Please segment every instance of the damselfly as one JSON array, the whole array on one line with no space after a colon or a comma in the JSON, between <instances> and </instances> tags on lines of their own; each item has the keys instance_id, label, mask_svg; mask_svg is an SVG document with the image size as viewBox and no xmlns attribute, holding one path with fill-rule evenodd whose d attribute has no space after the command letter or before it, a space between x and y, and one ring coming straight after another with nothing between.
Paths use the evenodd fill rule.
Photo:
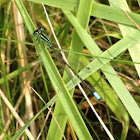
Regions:
<instances>
[{"instance_id":1,"label":"damselfly","mask_svg":"<svg viewBox=\"0 0 140 140\"><path fill-rule=\"evenodd\" d=\"M81 78L71 67L63 58L53 47L51 42L47 36L43 33L44 29L44 28L41 27L39 28L38 29L34 31L34 35L37 36L39 36L44 43L48 46L49 46L50 50L51 48L55 54L62 60L64 64L66 64L69 69L78 77L82 84L92 92L95 97L99 100L101 99L100 95L95 91Z\"/></svg>"}]
</instances>

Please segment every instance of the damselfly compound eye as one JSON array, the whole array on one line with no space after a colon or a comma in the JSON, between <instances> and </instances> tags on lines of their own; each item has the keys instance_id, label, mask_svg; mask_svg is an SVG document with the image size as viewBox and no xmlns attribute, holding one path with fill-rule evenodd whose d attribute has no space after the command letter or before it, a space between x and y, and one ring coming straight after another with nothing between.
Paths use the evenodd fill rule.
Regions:
<instances>
[{"instance_id":1,"label":"damselfly compound eye","mask_svg":"<svg viewBox=\"0 0 140 140\"><path fill-rule=\"evenodd\" d=\"M38 31L34 31L34 35L37 35L38 33Z\"/></svg>"}]
</instances>

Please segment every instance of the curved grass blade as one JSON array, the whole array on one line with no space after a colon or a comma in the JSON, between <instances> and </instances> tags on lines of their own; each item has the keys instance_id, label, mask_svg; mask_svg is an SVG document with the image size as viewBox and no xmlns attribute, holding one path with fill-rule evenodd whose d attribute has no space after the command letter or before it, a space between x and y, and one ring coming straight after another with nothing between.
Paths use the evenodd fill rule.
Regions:
<instances>
[{"instance_id":1,"label":"curved grass blade","mask_svg":"<svg viewBox=\"0 0 140 140\"><path fill-rule=\"evenodd\" d=\"M42 45L37 45L36 48L38 52L41 57L45 68L49 76L55 90L58 93L59 97L60 100L63 105L65 112L67 115L77 135L79 139L92 139L90 134L84 122L81 117L80 113L78 111L72 98L69 94L63 81L55 65L48 52L43 46L42 42L39 43ZM28 29L31 35L34 32L35 28L33 23L22 2L21 0L15 0L17 7L18 7L21 14Z\"/></svg>"}]
</instances>

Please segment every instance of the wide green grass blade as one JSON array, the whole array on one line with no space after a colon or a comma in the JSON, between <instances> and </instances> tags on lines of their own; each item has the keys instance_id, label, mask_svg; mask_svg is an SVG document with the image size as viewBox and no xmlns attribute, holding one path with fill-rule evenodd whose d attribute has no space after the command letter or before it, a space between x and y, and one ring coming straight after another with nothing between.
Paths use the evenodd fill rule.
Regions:
<instances>
[{"instance_id":1,"label":"wide green grass blade","mask_svg":"<svg viewBox=\"0 0 140 140\"><path fill-rule=\"evenodd\" d=\"M114 91L111 87L104 79L105 78L101 78L101 76L97 70L96 72L94 72L91 76L86 79L89 83L91 83L95 85L95 87L94 87L98 93L102 93L102 99L104 99L104 101L105 101L107 105L112 111L116 116L119 122L121 122L123 127L122 130L122 136L124 140L127 136L128 131L129 127L129 117L127 112L125 108L124 107L124 106L120 100L114 92ZM89 64L89 60L85 57L82 57L81 60L82 60L81 63L82 68L80 69L82 69L88 65ZM110 128L111 126L111 122L109 122L110 124ZM123 118L122 116L123 113ZM110 117L109 115L108 117ZM111 128L110 129L111 131Z\"/></svg>"},{"instance_id":2,"label":"wide green grass blade","mask_svg":"<svg viewBox=\"0 0 140 140\"><path fill-rule=\"evenodd\" d=\"M93 2L93 8L92 6L91 16L94 16L95 17L104 19L116 22L122 24L123 24L134 27L136 28L134 24L131 21L121 9L116 7L112 7L105 5L99 3ZM136 14L132 12L128 12L128 13L130 16L137 24L138 25L140 26L140 15L138 14Z\"/></svg>"},{"instance_id":3,"label":"wide green grass blade","mask_svg":"<svg viewBox=\"0 0 140 140\"><path fill-rule=\"evenodd\" d=\"M91 63L86 67L88 67L93 71L94 68L94 72L100 68L101 68L103 72L114 89L122 102L126 108L132 118L139 129L140 129L140 118L139 118L135 116L140 116L140 111L138 106L132 97L129 92L126 88L123 83L120 79L119 77L110 65L104 65L109 62L108 60L104 59L103 59L108 57L113 59L117 55L113 55L117 52L114 51L120 50L121 50L120 54L121 52L130 47L135 43L139 41L140 32L138 31L126 37L117 43L112 47L106 51L101 55L99 54L103 53L101 51L89 35L82 27L77 20L70 11L63 10L64 13L67 17L71 23L73 25L79 36L85 45L89 50L92 54L96 55L103 58L101 60L100 58L96 58L94 61L94 65L93 63ZM79 73L79 74L83 79L87 78L90 74L86 72L87 70L87 68L84 69L84 70ZM76 80L80 81L76 78L74 78L75 83L77 84ZM111 51L109 50L113 50L113 53ZM97 66L101 65L100 66L100 67ZM89 67L90 65L92 67ZM72 83L71 81L71 83L70 86ZM72 86L71 88L73 88ZM116 49L115 47L116 46Z\"/></svg>"},{"instance_id":4,"label":"wide green grass blade","mask_svg":"<svg viewBox=\"0 0 140 140\"><path fill-rule=\"evenodd\" d=\"M65 84L62 79L48 51L46 50L45 49L42 43L43 42L40 42L41 46L37 47L38 53L39 53L41 57L48 74L51 81L55 90L57 93L61 102L62 105L63 103L63 107L77 135L79 139L84 139L89 138L87 139L92 139L88 130L84 122L81 117L80 113L78 111L74 102L67 89L66 88Z\"/></svg>"},{"instance_id":5,"label":"wide green grass blade","mask_svg":"<svg viewBox=\"0 0 140 140\"><path fill-rule=\"evenodd\" d=\"M42 3L46 5L55 7L60 8L67 10L73 11L75 6L77 5L75 5L76 1L74 0L29 0L27 1L32 1L33 2L42 4Z\"/></svg>"},{"instance_id":6,"label":"wide green grass blade","mask_svg":"<svg viewBox=\"0 0 140 140\"><path fill-rule=\"evenodd\" d=\"M63 81L52 59L49 53L44 47L42 42L40 42L40 45L37 45L36 48L38 52L42 59L42 61L47 72L55 90L59 96L59 98L70 121L79 139L92 139L90 134L77 108L76 107L74 102L72 98L69 94ZM31 35L35 29L35 27L32 21L23 4L21 0L15 0L17 7L18 7L21 14L27 27Z\"/></svg>"}]
</instances>

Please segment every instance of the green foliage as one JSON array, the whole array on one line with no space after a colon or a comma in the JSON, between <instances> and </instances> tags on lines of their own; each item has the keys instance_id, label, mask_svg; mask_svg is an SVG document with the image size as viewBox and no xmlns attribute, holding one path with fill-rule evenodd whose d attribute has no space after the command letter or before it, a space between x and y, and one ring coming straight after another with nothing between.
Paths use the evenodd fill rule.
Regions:
<instances>
[{"instance_id":1,"label":"green foliage","mask_svg":"<svg viewBox=\"0 0 140 140\"><path fill-rule=\"evenodd\" d=\"M73 69L82 79L87 81L100 95L103 100L99 101L96 100L91 93L88 93L87 89L83 87L87 93L89 98L102 118L108 125L111 132L115 138L124 140L127 137L129 128L135 133L133 127L138 130L140 130L140 110L138 104L140 90L137 83L140 75L140 52L139 41L140 31L135 27L140 25L140 15L130 11L128 5L125 0L109 0L109 5L98 3L91 0L83 0L79 1L71 0L30 0L23 2L20 0L15 0L15 3L23 19L27 31L25 31L25 41L17 40L16 36L18 36L14 29L19 26L14 23L14 18L10 11L12 11L10 1L2 2L0 17L0 38L1 42L0 51L2 53L5 47L9 42L11 43L10 54L20 61L21 56L18 52L17 46L19 42L26 48L27 58L29 62L26 66L22 67L14 59L10 64L10 70L8 74L7 67L1 54L2 75L0 79L0 83L5 89L3 91L12 105L14 106L18 100L20 92L22 92L22 83L26 84L21 80L21 75L28 70L32 73L35 66L40 65L33 76L32 85L48 104L44 105L34 94L33 99L34 117L27 122L18 132L14 131L16 124L13 117L12 118L11 128L9 127L10 136L5 132L4 127L5 121L4 116L6 107L0 100L0 109L1 107L0 118L1 125L0 129L1 133L4 132L6 138L19 139L24 132L36 119L40 114L41 116L40 123L35 122L36 130L39 131L43 126L46 112L48 107L56 102L55 108L52 107L53 116L51 120L49 119L45 129L41 132L43 140L44 136L49 140L59 140L67 136L67 140L71 134L72 139L92 139L109 139L100 127L100 124L93 119L94 114L90 115L89 107L84 98L75 87L81 81L75 76L73 77L65 71L66 69L55 59L56 57L46 45L39 39L35 39L33 35L34 30L37 28L37 25L45 27L45 32L52 41L55 44L52 34L46 21L45 15L42 9L41 4L47 5L47 10L59 40L68 53L67 58L70 65ZM22 103L21 111L19 108L19 116L20 114L22 119L27 114L26 109ZM6 58L8 53L8 48L6 48L5 54ZM83 51L88 51L88 55L85 55ZM14 77L15 83L10 82ZM115 130L119 128L119 135ZM128 3L131 8L133 3ZM128 119L131 117L133 122ZM5 13L2 11L8 9ZM8 2L9 6L5 6ZM74 98L77 94L78 98ZM38 107L40 111L36 111ZM85 108L87 112L83 112ZM131 86L131 89L126 87ZM134 64L130 66L131 62ZM127 11L128 15L124 12Z\"/></svg>"}]
</instances>

